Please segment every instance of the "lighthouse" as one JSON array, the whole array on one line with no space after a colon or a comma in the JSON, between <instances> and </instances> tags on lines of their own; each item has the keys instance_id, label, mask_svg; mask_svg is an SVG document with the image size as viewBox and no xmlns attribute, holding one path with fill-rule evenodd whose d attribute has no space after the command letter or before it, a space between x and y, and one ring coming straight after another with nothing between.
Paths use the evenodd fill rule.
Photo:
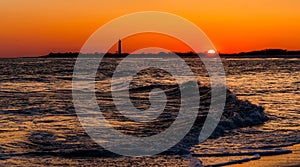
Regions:
<instances>
[{"instance_id":1,"label":"lighthouse","mask_svg":"<svg viewBox=\"0 0 300 167\"><path fill-rule=\"evenodd\" d=\"M119 38L118 45L118 54L120 57L122 53L121 46L121 40Z\"/></svg>"}]
</instances>

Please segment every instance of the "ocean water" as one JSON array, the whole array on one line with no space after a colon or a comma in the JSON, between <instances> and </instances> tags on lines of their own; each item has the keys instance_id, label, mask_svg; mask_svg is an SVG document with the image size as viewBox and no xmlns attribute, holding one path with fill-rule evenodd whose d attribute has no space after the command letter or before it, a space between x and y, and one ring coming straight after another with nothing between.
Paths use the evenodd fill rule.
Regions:
<instances>
[{"instance_id":1,"label":"ocean water","mask_svg":"<svg viewBox=\"0 0 300 167\"><path fill-rule=\"evenodd\" d=\"M99 147L86 135L75 114L72 99L72 78L73 68L76 60L71 58L61 59L25 58L27 59L0 59L0 118L0 163L5 165L28 166L50 165L54 166L67 165L73 166L78 165L98 165L102 166L117 165L153 165L182 166L186 165L186 158L174 155L164 156L160 155L149 158L133 158L96 156L95 148ZM209 157L227 156L236 154L245 155L256 152L280 151L281 147L300 143L300 59L224 59L223 62L226 75L227 87L242 100L247 100L254 104L264 107L266 115L271 119L261 125L225 131L224 136L214 139L209 139L190 148L194 155L206 160L206 164L216 164L218 160ZM98 81L96 85L97 92L105 92L112 72L110 65L118 62L114 59L108 59L97 76L104 81ZM196 74L201 82L208 83L209 79L203 67L192 58L186 58L185 60ZM150 81L152 83L161 82L159 77ZM162 60L169 63L173 60ZM171 80L163 80L167 82L174 82ZM106 105L105 101L100 105Z\"/></svg>"}]
</instances>

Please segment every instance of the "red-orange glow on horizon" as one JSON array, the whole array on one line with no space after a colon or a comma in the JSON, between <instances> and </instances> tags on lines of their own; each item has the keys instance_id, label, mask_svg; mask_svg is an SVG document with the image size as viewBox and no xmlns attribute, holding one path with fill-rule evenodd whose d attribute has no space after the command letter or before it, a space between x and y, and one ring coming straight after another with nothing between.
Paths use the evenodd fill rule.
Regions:
<instances>
[{"instance_id":1,"label":"red-orange glow on horizon","mask_svg":"<svg viewBox=\"0 0 300 167\"><path fill-rule=\"evenodd\" d=\"M31 0L23 1L11 0L9 1L0 1L0 35L1 39L0 44L0 57L12 57L35 56L44 55L50 52L78 52L89 36L101 26L113 19L131 13L145 11L160 11L172 13L178 15L187 19L194 23L205 32L220 53L227 53L256 50L271 48L279 48L291 50L300 50L300 1L296 0L262 0L244 1L228 0L194 1L190 0L184 1L176 0L154 1L139 1L137 0L129 1L120 0L108 1L109 0L99 1L94 0L90 1L53 1L47 0L43 1ZM168 46L168 48L174 49L179 48L184 53L186 48L165 38L158 41L165 47L164 43L176 46ZM138 37L139 42L138 46L142 47L143 40L148 41L149 37L142 39ZM135 42L127 41L129 50ZM124 47L127 47L124 40ZM121 28L131 28L129 26Z\"/></svg>"},{"instance_id":2,"label":"red-orange glow on horizon","mask_svg":"<svg viewBox=\"0 0 300 167\"><path fill-rule=\"evenodd\" d=\"M165 49L170 51L171 52L185 52L183 53L190 52L195 52L195 51L182 41L179 40L175 38L164 34L148 32L149 33L141 33L130 36L124 39L122 39L122 52L125 53L131 53L140 49L146 48L149 47L156 47ZM116 53L118 49L118 45L117 43L107 52L112 53ZM152 53L156 53L160 51L152 50Z\"/></svg>"}]
</instances>

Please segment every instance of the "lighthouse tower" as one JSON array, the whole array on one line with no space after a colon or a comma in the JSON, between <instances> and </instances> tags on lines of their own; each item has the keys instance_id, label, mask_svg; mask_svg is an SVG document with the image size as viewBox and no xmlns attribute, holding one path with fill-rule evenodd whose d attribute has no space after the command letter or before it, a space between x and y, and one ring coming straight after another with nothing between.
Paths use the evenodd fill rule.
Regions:
<instances>
[{"instance_id":1,"label":"lighthouse tower","mask_svg":"<svg viewBox=\"0 0 300 167\"><path fill-rule=\"evenodd\" d=\"M122 53L121 46L121 40L119 38L118 45L118 54L120 57Z\"/></svg>"}]
</instances>

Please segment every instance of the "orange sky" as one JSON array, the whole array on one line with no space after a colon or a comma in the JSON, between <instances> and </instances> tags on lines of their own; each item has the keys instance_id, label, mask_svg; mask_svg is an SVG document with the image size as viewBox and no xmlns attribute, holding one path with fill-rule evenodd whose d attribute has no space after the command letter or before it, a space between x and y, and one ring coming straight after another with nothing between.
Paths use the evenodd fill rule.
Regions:
<instances>
[{"instance_id":1,"label":"orange sky","mask_svg":"<svg viewBox=\"0 0 300 167\"><path fill-rule=\"evenodd\" d=\"M67 0L63 1L55 0L28 0L24 1L20 0L14 0L4 1L0 1L0 35L1 39L0 44L0 57L15 57L44 55L53 52L79 51L86 39L96 30L102 25L114 18L127 14L140 11L153 10L168 12L173 13L188 19L200 27L208 36L219 51L224 53L246 51L269 48L281 48L293 50L300 49L300 1L296 0L254 0L250 1L240 0L212 0L208 1L156 0L150 1L130 0Z\"/></svg>"},{"instance_id":2,"label":"orange sky","mask_svg":"<svg viewBox=\"0 0 300 167\"><path fill-rule=\"evenodd\" d=\"M175 52L188 52L192 51L195 52L194 50L185 43L176 38L171 37L163 34L157 33L137 33L139 34L132 35L124 39L122 39L122 43L121 45L123 50L125 49L127 53L131 53L138 50L145 48L152 47L156 47L163 48L170 51ZM108 52L112 53L116 53L118 49L118 43L116 43ZM152 53L158 53L156 49L149 49L148 51Z\"/></svg>"}]
</instances>

